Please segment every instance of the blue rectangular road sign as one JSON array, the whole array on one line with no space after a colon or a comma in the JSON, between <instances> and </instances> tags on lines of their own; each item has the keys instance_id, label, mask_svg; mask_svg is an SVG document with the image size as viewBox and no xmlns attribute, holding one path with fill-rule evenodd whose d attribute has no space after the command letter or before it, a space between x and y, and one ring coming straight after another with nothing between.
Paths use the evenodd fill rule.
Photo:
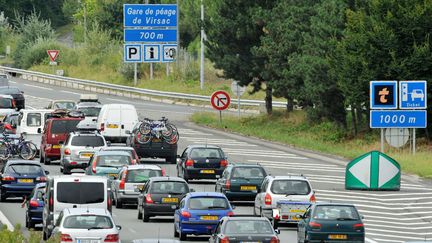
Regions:
<instances>
[{"instance_id":1,"label":"blue rectangular road sign","mask_svg":"<svg viewBox=\"0 0 432 243\"><path fill-rule=\"evenodd\" d=\"M124 20L124 27L170 27L177 28L177 15L178 13L176 4L124 4L123 8Z\"/></svg>"},{"instance_id":2,"label":"blue rectangular road sign","mask_svg":"<svg viewBox=\"0 0 432 243\"><path fill-rule=\"evenodd\" d=\"M397 90L398 85L397 81L370 81L370 109L397 109L398 104L397 99L398 99Z\"/></svg>"},{"instance_id":3,"label":"blue rectangular road sign","mask_svg":"<svg viewBox=\"0 0 432 243\"><path fill-rule=\"evenodd\" d=\"M171 29L159 29L155 30L147 29L125 29L124 32L124 41L127 42L145 42L145 43L176 42L177 40L177 30Z\"/></svg>"},{"instance_id":4,"label":"blue rectangular road sign","mask_svg":"<svg viewBox=\"0 0 432 243\"><path fill-rule=\"evenodd\" d=\"M399 86L399 109L427 109L427 85L426 81L400 81Z\"/></svg>"},{"instance_id":5,"label":"blue rectangular road sign","mask_svg":"<svg viewBox=\"0 0 432 243\"><path fill-rule=\"evenodd\" d=\"M424 110L370 110L370 128L427 128L427 112Z\"/></svg>"}]
</instances>

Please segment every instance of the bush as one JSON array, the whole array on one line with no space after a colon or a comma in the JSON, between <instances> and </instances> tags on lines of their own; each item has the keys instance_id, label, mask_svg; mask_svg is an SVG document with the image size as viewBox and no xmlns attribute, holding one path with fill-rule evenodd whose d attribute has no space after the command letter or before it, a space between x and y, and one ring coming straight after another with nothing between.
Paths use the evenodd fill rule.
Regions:
<instances>
[{"instance_id":1,"label":"bush","mask_svg":"<svg viewBox=\"0 0 432 243\"><path fill-rule=\"evenodd\" d=\"M48 64L50 60L47 54L47 50L59 50L60 53L56 61L61 63L64 58L63 54L67 48L59 43L53 39L46 39L40 38L26 48L27 52L23 53L20 62L21 67L25 68L29 68L34 65L43 64Z\"/></svg>"},{"instance_id":2,"label":"bush","mask_svg":"<svg viewBox=\"0 0 432 243\"><path fill-rule=\"evenodd\" d=\"M42 240L42 232L30 231L30 235L29 237L25 237L22 232L21 230L21 226L18 224L14 227L14 231L9 231L6 226L7 225L3 225L3 227L0 231L0 242L5 243L40 243ZM48 241L44 241L47 243L55 243L60 242L59 236L53 236L55 237L51 237Z\"/></svg>"}]
</instances>

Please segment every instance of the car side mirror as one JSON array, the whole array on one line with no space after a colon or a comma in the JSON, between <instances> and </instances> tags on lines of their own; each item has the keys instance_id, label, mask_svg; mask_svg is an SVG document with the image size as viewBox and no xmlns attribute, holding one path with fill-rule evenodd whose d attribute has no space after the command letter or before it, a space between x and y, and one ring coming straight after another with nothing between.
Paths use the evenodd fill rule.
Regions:
<instances>
[{"instance_id":1,"label":"car side mirror","mask_svg":"<svg viewBox=\"0 0 432 243\"><path fill-rule=\"evenodd\" d=\"M195 189L191 188L190 191L191 192L195 192Z\"/></svg>"},{"instance_id":2,"label":"car side mirror","mask_svg":"<svg viewBox=\"0 0 432 243\"><path fill-rule=\"evenodd\" d=\"M236 206L232 204L231 203L231 208L234 209L236 208Z\"/></svg>"},{"instance_id":3,"label":"car side mirror","mask_svg":"<svg viewBox=\"0 0 432 243\"><path fill-rule=\"evenodd\" d=\"M298 214L297 216L296 214L296 218L303 219L306 217L303 215Z\"/></svg>"},{"instance_id":4,"label":"car side mirror","mask_svg":"<svg viewBox=\"0 0 432 243\"><path fill-rule=\"evenodd\" d=\"M107 146L111 146L111 141L107 141Z\"/></svg>"},{"instance_id":5,"label":"car side mirror","mask_svg":"<svg viewBox=\"0 0 432 243\"><path fill-rule=\"evenodd\" d=\"M276 229L274 230L276 234L280 234L280 230L278 229Z\"/></svg>"},{"instance_id":6,"label":"car side mirror","mask_svg":"<svg viewBox=\"0 0 432 243\"><path fill-rule=\"evenodd\" d=\"M120 230L123 228L119 225L116 225L117 230L121 231Z\"/></svg>"},{"instance_id":7,"label":"car side mirror","mask_svg":"<svg viewBox=\"0 0 432 243\"><path fill-rule=\"evenodd\" d=\"M180 155L176 155L176 158L181 158L181 156Z\"/></svg>"},{"instance_id":8,"label":"car side mirror","mask_svg":"<svg viewBox=\"0 0 432 243\"><path fill-rule=\"evenodd\" d=\"M179 165L181 162L181 158L177 158L176 161Z\"/></svg>"},{"instance_id":9,"label":"car side mirror","mask_svg":"<svg viewBox=\"0 0 432 243\"><path fill-rule=\"evenodd\" d=\"M125 134L129 134L128 135L132 134L130 130L126 130L125 133Z\"/></svg>"},{"instance_id":10,"label":"car side mirror","mask_svg":"<svg viewBox=\"0 0 432 243\"><path fill-rule=\"evenodd\" d=\"M49 171L45 170L45 174L48 175L49 175L50 172Z\"/></svg>"},{"instance_id":11,"label":"car side mirror","mask_svg":"<svg viewBox=\"0 0 432 243\"><path fill-rule=\"evenodd\" d=\"M59 145L64 145L64 141L59 141Z\"/></svg>"},{"instance_id":12,"label":"car side mirror","mask_svg":"<svg viewBox=\"0 0 432 243\"><path fill-rule=\"evenodd\" d=\"M39 128L37 129L37 133L41 134L42 132L42 130L43 129Z\"/></svg>"},{"instance_id":13,"label":"car side mirror","mask_svg":"<svg viewBox=\"0 0 432 243\"><path fill-rule=\"evenodd\" d=\"M360 215L361 220L362 219L365 219L364 215Z\"/></svg>"},{"instance_id":14,"label":"car side mirror","mask_svg":"<svg viewBox=\"0 0 432 243\"><path fill-rule=\"evenodd\" d=\"M17 126L16 124L12 124L11 126L14 130L15 128L16 130Z\"/></svg>"}]
</instances>

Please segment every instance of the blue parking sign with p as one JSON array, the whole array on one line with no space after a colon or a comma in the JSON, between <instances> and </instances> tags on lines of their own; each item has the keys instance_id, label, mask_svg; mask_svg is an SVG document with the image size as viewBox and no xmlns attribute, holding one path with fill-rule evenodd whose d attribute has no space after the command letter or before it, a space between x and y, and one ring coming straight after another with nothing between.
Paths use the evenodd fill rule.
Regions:
<instances>
[{"instance_id":1,"label":"blue parking sign with p","mask_svg":"<svg viewBox=\"0 0 432 243\"><path fill-rule=\"evenodd\" d=\"M426 81L400 81L399 86L399 109L427 109L427 85Z\"/></svg>"},{"instance_id":2,"label":"blue parking sign with p","mask_svg":"<svg viewBox=\"0 0 432 243\"><path fill-rule=\"evenodd\" d=\"M125 44L124 47L124 62L142 62L142 45L136 44Z\"/></svg>"}]
</instances>

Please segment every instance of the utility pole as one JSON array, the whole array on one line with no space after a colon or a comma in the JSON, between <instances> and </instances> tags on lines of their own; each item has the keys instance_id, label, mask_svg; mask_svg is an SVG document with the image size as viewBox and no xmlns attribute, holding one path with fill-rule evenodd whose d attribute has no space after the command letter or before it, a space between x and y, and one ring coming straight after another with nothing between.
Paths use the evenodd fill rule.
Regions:
<instances>
[{"instance_id":1,"label":"utility pole","mask_svg":"<svg viewBox=\"0 0 432 243\"><path fill-rule=\"evenodd\" d=\"M200 87L202 91L204 88L204 34L205 36L204 29L204 9L203 0L201 0L201 44L200 63Z\"/></svg>"}]
</instances>

